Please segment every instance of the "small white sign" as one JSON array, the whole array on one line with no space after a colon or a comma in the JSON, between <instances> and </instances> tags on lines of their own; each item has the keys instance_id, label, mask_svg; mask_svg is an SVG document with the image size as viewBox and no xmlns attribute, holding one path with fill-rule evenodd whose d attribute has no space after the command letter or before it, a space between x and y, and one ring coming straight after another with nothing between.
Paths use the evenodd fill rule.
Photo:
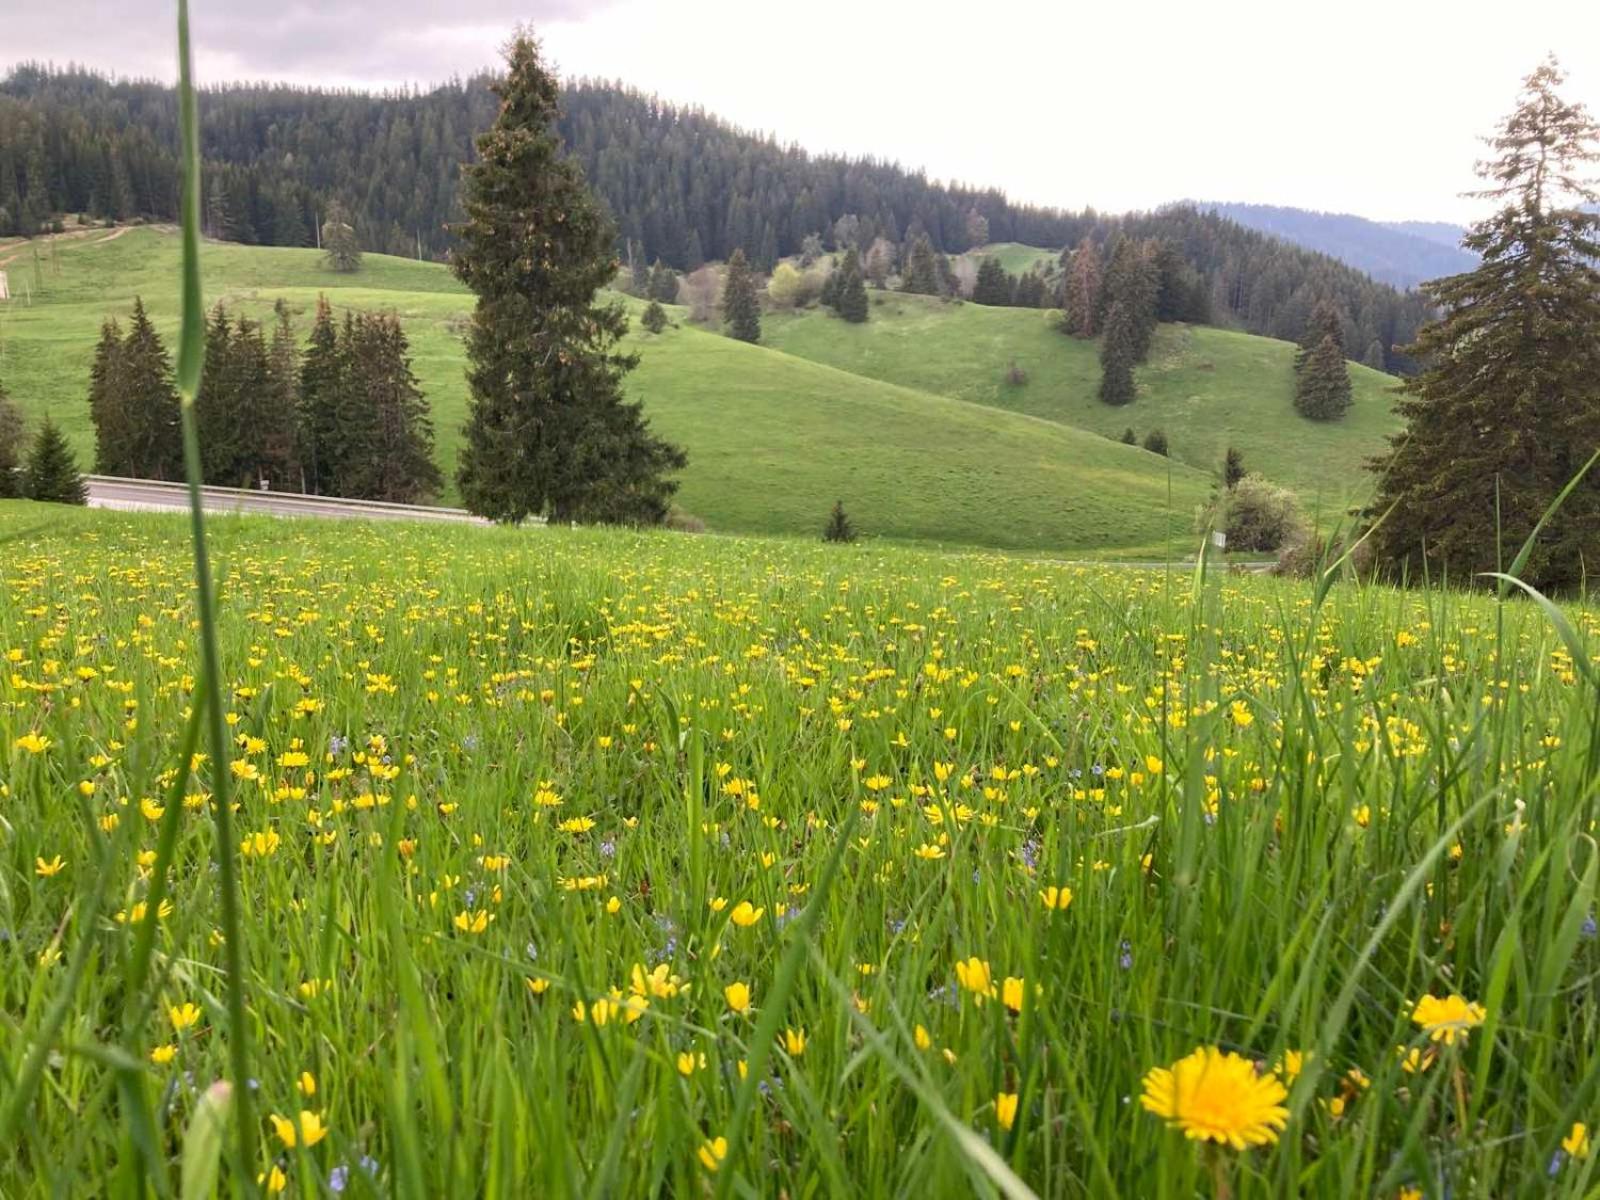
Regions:
<instances>
[{"instance_id":1,"label":"small white sign","mask_svg":"<svg viewBox=\"0 0 1600 1200\"><path fill-rule=\"evenodd\" d=\"M1211 536L1212 544L1219 549L1225 549L1227 542L1226 532L1218 530L1212 532Z\"/></svg>"}]
</instances>

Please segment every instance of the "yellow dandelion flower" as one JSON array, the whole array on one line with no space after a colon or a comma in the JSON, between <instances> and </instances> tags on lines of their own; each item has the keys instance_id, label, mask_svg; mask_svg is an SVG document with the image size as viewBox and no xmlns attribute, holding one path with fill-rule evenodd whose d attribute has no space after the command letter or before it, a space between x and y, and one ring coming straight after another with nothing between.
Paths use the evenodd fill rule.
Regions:
<instances>
[{"instance_id":1,"label":"yellow dandelion flower","mask_svg":"<svg viewBox=\"0 0 1600 1200\"><path fill-rule=\"evenodd\" d=\"M717 1171L727 1155L727 1139L720 1136L714 1139L707 1140L699 1147L698 1154L699 1159L707 1170L713 1172Z\"/></svg>"},{"instance_id":2,"label":"yellow dandelion flower","mask_svg":"<svg viewBox=\"0 0 1600 1200\"><path fill-rule=\"evenodd\" d=\"M1457 993L1443 998L1425 995L1416 1002L1412 1012L1412 1021L1427 1032L1431 1041L1451 1046L1458 1038L1465 1041L1470 1030L1482 1023L1486 1014L1481 1005L1466 1000Z\"/></svg>"},{"instance_id":3,"label":"yellow dandelion flower","mask_svg":"<svg viewBox=\"0 0 1600 1200\"><path fill-rule=\"evenodd\" d=\"M723 992L729 1009L738 1014L746 1014L751 1008L751 993L749 988L745 983L737 981L724 986Z\"/></svg>"},{"instance_id":4,"label":"yellow dandelion flower","mask_svg":"<svg viewBox=\"0 0 1600 1200\"><path fill-rule=\"evenodd\" d=\"M1275 1073L1259 1074L1249 1060L1216 1047L1202 1047L1167 1068L1153 1068L1143 1080L1142 1107L1183 1132L1188 1139L1212 1141L1239 1150L1275 1142L1286 1125L1289 1111L1281 1104L1288 1092Z\"/></svg>"}]
</instances>

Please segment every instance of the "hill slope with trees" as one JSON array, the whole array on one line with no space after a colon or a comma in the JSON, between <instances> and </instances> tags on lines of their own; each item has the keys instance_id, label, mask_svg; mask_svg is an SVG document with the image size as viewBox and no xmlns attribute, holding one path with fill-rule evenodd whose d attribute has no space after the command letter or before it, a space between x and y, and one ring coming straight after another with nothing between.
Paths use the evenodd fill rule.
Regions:
<instances>
[{"instance_id":1,"label":"hill slope with trees","mask_svg":"<svg viewBox=\"0 0 1600 1200\"><path fill-rule=\"evenodd\" d=\"M811 236L830 249L867 249L880 239L902 257L920 236L939 254L957 254L990 242L1063 249L1089 239L1105 247L1119 234L1165 240L1203 279L1208 322L1298 341L1318 299L1331 298L1351 325L1350 347L1380 343L1389 371L1411 367L1395 348L1410 343L1426 312L1425 301L1376 282L1341 262L1186 206L1121 217L1016 204L998 189L946 184L887 161L820 155L739 129L697 108L673 105L618 84L579 80L562 88L559 133L616 219L619 255L689 270L742 249L761 270L801 251ZM207 234L246 244L313 245L332 203L346 210L364 249L440 259L453 243L447 226L460 221L459 166L473 157L472 137L494 121L496 105L487 74L432 89L379 95L263 85L232 85L206 91L200 105ZM0 79L0 235L34 232L66 212L113 220L175 218L177 125L174 93L165 86L29 66Z\"/></svg>"}]
</instances>

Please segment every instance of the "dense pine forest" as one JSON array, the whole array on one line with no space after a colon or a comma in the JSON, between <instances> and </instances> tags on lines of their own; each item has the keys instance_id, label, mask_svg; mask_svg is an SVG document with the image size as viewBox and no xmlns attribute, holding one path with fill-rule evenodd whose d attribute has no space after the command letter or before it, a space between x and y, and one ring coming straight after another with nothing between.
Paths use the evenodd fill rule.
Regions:
<instances>
[{"instance_id":1,"label":"dense pine forest","mask_svg":"<svg viewBox=\"0 0 1600 1200\"><path fill-rule=\"evenodd\" d=\"M762 271L811 244L836 249L884 244L902 261L921 235L941 254L957 254L985 242L1012 241L1061 249L1090 241L1106 248L1120 234L1165 242L1190 266L1196 282L1178 316L1291 340L1303 338L1317 300L1330 299L1340 312L1349 353L1393 371L1410 368L1398 348L1410 342L1428 311L1423 298L1378 283L1346 265L1184 205L1123 217L1014 204L999 190L944 184L890 162L817 155L736 128L698 108L678 107L610 82L576 81L564 86L559 132L617 221L619 255L689 270L742 249ZM485 75L431 89L378 95L263 85L231 85L208 92L201 107L207 234L247 244L309 245L335 201L350 212L361 244L369 250L441 258L452 248L460 165L472 157L472 136L493 122L497 106ZM89 72L24 66L0 81L0 236L37 233L65 212L111 220L172 219L176 213L176 104L172 88L148 82L113 82Z\"/></svg>"}]
</instances>

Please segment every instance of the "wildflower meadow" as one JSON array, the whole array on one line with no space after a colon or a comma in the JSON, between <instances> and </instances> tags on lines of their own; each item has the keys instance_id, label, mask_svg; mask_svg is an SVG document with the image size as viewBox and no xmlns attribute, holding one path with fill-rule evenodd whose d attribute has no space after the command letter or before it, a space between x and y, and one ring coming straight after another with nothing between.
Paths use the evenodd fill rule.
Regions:
<instances>
[{"instance_id":1,"label":"wildflower meadow","mask_svg":"<svg viewBox=\"0 0 1600 1200\"><path fill-rule=\"evenodd\" d=\"M300 1196L755 1195L1442 1196L1587 1195L1596 1184L1588 1134L1600 1108L1595 917L1596 613L1512 596L1374 587L1335 572L1319 583L886 548L583 531L211 520L227 762L198 741L199 637L187 526L174 519L0 505L0 1119L12 1150L0 1162L4 1196L211 1195L215 1186ZM226 786L236 884L244 1072L236 1068L214 797Z\"/></svg>"}]
</instances>

